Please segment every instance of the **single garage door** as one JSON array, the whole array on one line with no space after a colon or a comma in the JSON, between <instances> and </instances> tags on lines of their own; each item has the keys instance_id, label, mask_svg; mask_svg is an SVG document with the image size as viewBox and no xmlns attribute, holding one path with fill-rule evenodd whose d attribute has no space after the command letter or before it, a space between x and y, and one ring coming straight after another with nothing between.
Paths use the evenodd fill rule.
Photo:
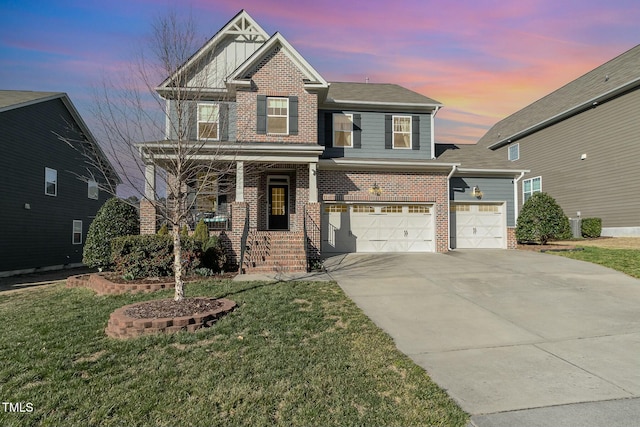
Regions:
<instances>
[{"instance_id":1,"label":"single garage door","mask_svg":"<svg viewBox=\"0 0 640 427\"><path fill-rule=\"evenodd\" d=\"M322 253L369 252L434 252L434 245L433 206L422 204L382 204L378 205L360 204L325 204L322 219Z\"/></svg>"},{"instance_id":2,"label":"single garage door","mask_svg":"<svg viewBox=\"0 0 640 427\"><path fill-rule=\"evenodd\" d=\"M452 248L506 248L506 238L505 240L506 226L504 204L451 204L451 242Z\"/></svg>"}]
</instances>

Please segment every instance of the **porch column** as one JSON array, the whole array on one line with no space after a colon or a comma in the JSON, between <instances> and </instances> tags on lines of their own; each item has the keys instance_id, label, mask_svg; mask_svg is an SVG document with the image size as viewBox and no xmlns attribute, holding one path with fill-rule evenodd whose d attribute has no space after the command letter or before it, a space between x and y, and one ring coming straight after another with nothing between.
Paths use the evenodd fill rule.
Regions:
<instances>
[{"instance_id":1,"label":"porch column","mask_svg":"<svg viewBox=\"0 0 640 427\"><path fill-rule=\"evenodd\" d=\"M318 201L317 173L317 163L309 163L309 203L317 203Z\"/></svg>"},{"instance_id":2,"label":"porch column","mask_svg":"<svg viewBox=\"0 0 640 427\"><path fill-rule=\"evenodd\" d=\"M244 161L238 161L236 165L236 193L235 202L244 202Z\"/></svg>"},{"instance_id":3,"label":"porch column","mask_svg":"<svg viewBox=\"0 0 640 427\"><path fill-rule=\"evenodd\" d=\"M155 200L156 170L154 163L147 163L145 166L145 190L144 197L140 203L140 234L156 234L156 209L154 204Z\"/></svg>"}]
</instances>

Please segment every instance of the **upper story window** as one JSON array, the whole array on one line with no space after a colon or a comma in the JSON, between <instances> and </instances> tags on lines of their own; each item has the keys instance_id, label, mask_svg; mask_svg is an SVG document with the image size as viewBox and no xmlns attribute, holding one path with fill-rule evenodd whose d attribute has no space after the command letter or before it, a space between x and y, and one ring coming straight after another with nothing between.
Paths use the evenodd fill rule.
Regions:
<instances>
[{"instance_id":1,"label":"upper story window","mask_svg":"<svg viewBox=\"0 0 640 427\"><path fill-rule=\"evenodd\" d=\"M534 178L527 179L523 181L523 202L526 202L533 194L538 192L542 192L541 177L536 177Z\"/></svg>"},{"instance_id":2,"label":"upper story window","mask_svg":"<svg viewBox=\"0 0 640 427\"><path fill-rule=\"evenodd\" d=\"M57 170L45 167L45 194L51 196L57 196Z\"/></svg>"},{"instance_id":3,"label":"upper story window","mask_svg":"<svg viewBox=\"0 0 640 427\"><path fill-rule=\"evenodd\" d=\"M288 98L267 97L267 133L272 134L288 134L289 100Z\"/></svg>"},{"instance_id":4,"label":"upper story window","mask_svg":"<svg viewBox=\"0 0 640 427\"><path fill-rule=\"evenodd\" d=\"M99 196L99 190L98 183L94 180L89 180L88 183L88 198L91 199L98 200Z\"/></svg>"},{"instance_id":5,"label":"upper story window","mask_svg":"<svg viewBox=\"0 0 640 427\"><path fill-rule=\"evenodd\" d=\"M519 144L517 143L510 146L509 145L508 154L508 160L513 161L515 161L519 159Z\"/></svg>"},{"instance_id":6,"label":"upper story window","mask_svg":"<svg viewBox=\"0 0 640 427\"><path fill-rule=\"evenodd\" d=\"M393 149L412 149L412 143L411 139L412 135L412 116L393 116Z\"/></svg>"},{"instance_id":7,"label":"upper story window","mask_svg":"<svg viewBox=\"0 0 640 427\"><path fill-rule=\"evenodd\" d=\"M333 116L333 127L334 133L333 138L333 147L353 147L353 114L334 113Z\"/></svg>"},{"instance_id":8,"label":"upper story window","mask_svg":"<svg viewBox=\"0 0 640 427\"><path fill-rule=\"evenodd\" d=\"M219 106L216 104L198 104L198 122L197 126L198 134L198 139L208 139L219 140Z\"/></svg>"},{"instance_id":9,"label":"upper story window","mask_svg":"<svg viewBox=\"0 0 640 427\"><path fill-rule=\"evenodd\" d=\"M82 240L83 222L80 220L73 220L72 233L72 244L76 245L78 244L82 244Z\"/></svg>"}]
</instances>

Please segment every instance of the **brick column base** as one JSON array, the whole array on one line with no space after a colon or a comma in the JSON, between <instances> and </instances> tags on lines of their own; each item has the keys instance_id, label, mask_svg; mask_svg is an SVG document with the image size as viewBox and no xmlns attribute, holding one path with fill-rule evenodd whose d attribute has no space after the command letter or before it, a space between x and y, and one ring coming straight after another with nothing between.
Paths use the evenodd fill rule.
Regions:
<instances>
[{"instance_id":1,"label":"brick column base","mask_svg":"<svg viewBox=\"0 0 640 427\"><path fill-rule=\"evenodd\" d=\"M143 198L140 202L140 234L155 234L157 230L156 210L153 204L149 201Z\"/></svg>"},{"instance_id":2,"label":"brick column base","mask_svg":"<svg viewBox=\"0 0 640 427\"><path fill-rule=\"evenodd\" d=\"M319 261L321 257L321 230L320 226L321 222L321 204L317 202L308 202L305 207L305 234L306 240L307 260L310 267L314 267L315 262Z\"/></svg>"},{"instance_id":3,"label":"brick column base","mask_svg":"<svg viewBox=\"0 0 640 427\"><path fill-rule=\"evenodd\" d=\"M517 249L517 242L515 234L516 228L514 227L507 227L507 249Z\"/></svg>"}]
</instances>

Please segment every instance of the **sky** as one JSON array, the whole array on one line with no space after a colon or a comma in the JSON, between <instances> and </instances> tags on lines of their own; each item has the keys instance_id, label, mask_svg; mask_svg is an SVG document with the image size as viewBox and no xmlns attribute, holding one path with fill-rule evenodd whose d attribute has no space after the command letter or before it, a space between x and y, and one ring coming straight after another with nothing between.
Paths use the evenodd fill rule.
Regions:
<instances>
[{"instance_id":1,"label":"sky","mask_svg":"<svg viewBox=\"0 0 640 427\"><path fill-rule=\"evenodd\" d=\"M149 38L152 21L173 9L190 10L203 44L243 8L271 35L278 30L326 80L399 84L441 102L445 106L436 117L436 143L475 143L496 122L640 43L640 2L636 0L398 0L394 1L374 0L193 0L189 1L119 0L0 0L0 89L66 92L90 128L96 125L94 88L101 85L105 78L126 73L129 65Z\"/></svg>"}]
</instances>

